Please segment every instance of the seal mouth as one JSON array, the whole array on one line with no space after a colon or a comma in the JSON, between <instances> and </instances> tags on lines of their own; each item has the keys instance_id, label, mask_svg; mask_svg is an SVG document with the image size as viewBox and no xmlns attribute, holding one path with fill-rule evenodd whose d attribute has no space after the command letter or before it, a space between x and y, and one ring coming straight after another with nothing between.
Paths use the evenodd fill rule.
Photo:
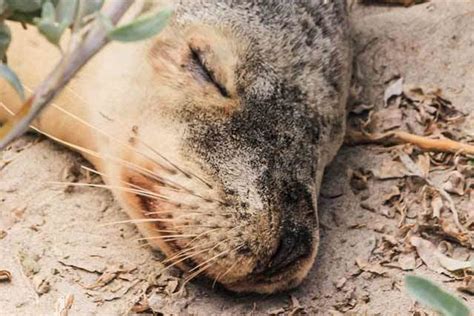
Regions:
<instances>
[{"instance_id":1,"label":"seal mouth","mask_svg":"<svg viewBox=\"0 0 474 316\"><path fill-rule=\"evenodd\" d=\"M250 276L245 279L227 284L223 285L231 291L242 293L256 293L265 294L288 291L298 286L308 274L314 262L317 252L317 248L313 248L312 252L308 255L299 257L294 261L288 262L287 264L280 266L276 269L271 268L259 274Z\"/></svg>"},{"instance_id":2,"label":"seal mouth","mask_svg":"<svg viewBox=\"0 0 474 316\"><path fill-rule=\"evenodd\" d=\"M268 243L275 243L267 249L272 253L256 253L252 238L260 234L252 231L245 237L243 225L235 224L238 212L225 202L201 196L191 191L186 193L180 191L170 183L164 183L140 174L127 173L122 178L130 187L146 194L130 192L127 198L140 213L141 220L136 221L138 226L147 226L141 230L152 247L160 249L167 257L163 262L167 266L175 266L189 274L185 282L199 276L221 284L230 290L237 292L271 293L288 289L297 286L307 273L308 262L312 262L312 257L303 241L313 239L304 232L288 234L282 230L279 243L277 237L266 236ZM259 227L264 231L269 231L266 223L258 221L246 226Z\"/></svg>"},{"instance_id":3,"label":"seal mouth","mask_svg":"<svg viewBox=\"0 0 474 316\"><path fill-rule=\"evenodd\" d=\"M234 221L234 214L228 211L230 205L211 194L201 194L189 189L185 190L172 182L164 183L140 174L127 173L122 176L122 181L127 183L139 192L126 193L126 202L136 210L137 225L151 246L161 250L167 257L163 263L169 267L175 266L190 274L189 279L202 275L219 282L224 279L237 280L248 274L251 270L251 259L253 255L248 246ZM234 264L237 259L241 265L242 269Z\"/></svg>"}]
</instances>

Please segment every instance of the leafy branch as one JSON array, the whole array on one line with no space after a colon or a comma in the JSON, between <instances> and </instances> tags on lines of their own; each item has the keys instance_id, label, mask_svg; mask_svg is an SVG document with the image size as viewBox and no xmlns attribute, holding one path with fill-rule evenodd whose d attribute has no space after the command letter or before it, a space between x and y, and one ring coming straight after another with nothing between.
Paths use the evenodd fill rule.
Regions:
<instances>
[{"instance_id":1,"label":"leafy branch","mask_svg":"<svg viewBox=\"0 0 474 316\"><path fill-rule=\"evenodd\" d=\"M134 0L117 0L112 2L104 8L102 0L89 0L85 1L73 0L0 0L0 56L3 62L0 66L0 74L17 92L20 98L24 99L24 91L18 77L6 64L6 54L11 38L11 33L4 20L11 20L18 21L24 24L34 24L42 35L51 43L61 49L62 57L55 67L24 103L19 111L0 128L0 149L4 148L7 144L26 131L32 122L48 104L65 86L82 67L98 52L112 40L129 42L146 39L160 32L166 25L172 13L169 9L147 16L140 16L128 24L117 26L118 22L129 9ZM59 44L63 34L69 29L71 30L71 36L69 40L67 49L63 51Z\"/></svg>"}]
</instances>

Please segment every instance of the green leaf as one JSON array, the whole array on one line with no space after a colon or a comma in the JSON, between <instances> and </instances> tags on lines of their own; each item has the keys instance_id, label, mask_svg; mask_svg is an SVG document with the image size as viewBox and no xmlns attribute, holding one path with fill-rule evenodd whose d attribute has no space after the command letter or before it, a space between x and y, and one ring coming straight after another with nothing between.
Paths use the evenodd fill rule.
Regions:
<instances>
[{"instance_id":1,"label":"green leaf","mask_svg":"<svg viewBox=\"0 0 474 316\"><path fill-rule=\"evenodd\" d=\"M9 28L6 24L2 23L0 25L0 61L4 59L5 56L11 40L11 32Z\"/></svg>"},{"instance_id":2,"label":"green leaf","mask_svg":"<svg viewBox=\"0 0 474 316\"><path fill-rule=\"evenodd\" d=\"M469 309L460 299L444 290L436 284L425 278L412 275L405 276L405 285L410 295L419 302L441 313L446 316L467 316L471 315Z\"/></svg>"},{"instance_id":3,"label":"green leaf","mask_svg":"<svg viewBox=\"0 0 474 316\"><path fill-rule=\"evenodd\" d=\"M20 23L34 24L34 19L40 17L41 13L40 11L36 11L31 13L23 13L18 11L14 11L10 16L9 15L7 19L13 21L22 22Z\"/></svg>"},{"instance_id":4,"label":"green leaf","mask_svg":"<svg viewBox=\"0 0 474 316\"><path fill-rule=\"evenodd\" d=\"M82 9L82 17L92 14L98 11L102 8L104 1L105 0L90 0L86 1L82 1L81 4L81 5L85 6Z\"/></svg>"},{"instance_id":5,"label":"green leaf","mask_svg":"<svg viewBox=\"0 0 474 316\"><path fill-rule=\"evenodd\" d=\"M10 8L16 11L19 11L25 13L33 12L39 10L42 6L42 0L7 0L7 2Z\"/></svg>"},{"instance_id":6,"label":"green leaf","mask_svg":"<svg viewBox=\"0 0 474 316\"><path fill-rule=\"evenodd\" d=\"M58 22L60 23L61 27L65 29L70 26L73 21L77 11L77 4L78 4L77 0L59 0L59 1L56 7L56 17Z\"/></svg>"},{"instance_id":7,"label":"green leaf","mask_svg":"<svg viewBox=\"0 0 474 316\"><path fill-rule=\"evenodd\" d=\"M54 5L50 2L48 1L44 3L42 7L42 12L41 19L50 22L55 22L56 19L55 14L55 9Z\"/></svg>"},{"instance_id":8,"label":"green leaf","mask_svg":"<svg viewBox=\"0 0 474 316\"><path fill-rule=\"evenodd\" d=\"M124 42L130 42L134 41L143 40L153 36L160 32L167 24L172 14L172 9L166 9L154 15L146 17L141 17L130 23L116 28L108 33L108 37L113 40Z\"/></svg>"},{"instance_id":9,"label":"green leaf","mask_svg":"<svg viewBox=\"0 0 474 316\"><path fill-rule=\"evenodd\" d=\"M48 41L55 45L58 45L62 34L65 28L62 27L56 20L56 12L54 6L51 2L48 1L43 4L41 18L34 19L40 33L46 37Z\"/></svg>"},{"instance_id":10,"label":"green leaf","mask_svg":"<svg viewBox=\"0 0 474 316\"><path fill-rule=\"evenodd\" d=\"M8 66L4 64L0 64L0 76L4 78L16 91L20 97L22 101L25 99L25 96L23 87L18 77Z\"/></svg>"}]
</instances>

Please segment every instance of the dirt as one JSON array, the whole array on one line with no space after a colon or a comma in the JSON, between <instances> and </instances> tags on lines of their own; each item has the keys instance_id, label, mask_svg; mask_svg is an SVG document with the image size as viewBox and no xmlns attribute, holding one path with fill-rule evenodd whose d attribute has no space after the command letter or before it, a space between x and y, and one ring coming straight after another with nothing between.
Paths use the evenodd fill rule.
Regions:
<instances>
[{"instance_id":1,"label":"dirt","mask_svg":"<svg viewBox=\"0 0 474 316\"><path fill-rule=\"evenodd\" d=\"M319 203L319 210L322 232L320 249L317 261L307 278L299 288L288 293L268 296L236 295L201 281L194 282L181 289L182 279L178 270L160 273L162 257L137 240L140 236L132 224L106 224L128 219L107 191L95 188L66 188L50 183L64 180L91 181L88 174L78 172L77 166L87 163L79 156L37 135L27 135L18 140L0 155L0 314L33 315L50 315L54 312L72 315L101 314L111 315L144 312L205 315L266 314L307 314L336 315L340 314L401 315L431 313L413 302L403 287L403 276L409 272L431 278L454 292L474 309L473 296L455 289L462 285L462 276L433 271L420 251L413 247L395 256L398 267L379 260L389 250L388 245L400 242L402 215L389 207L385 210L362 203L371 197L389 193L395 185L404 188L410 180L406 178L380 180L363 172L378 168L391 157L391 152L378 146L344 146L326 173ZM409 7L367 6L355 5L352 10L359 101L383 109L384 93L392 79L401 76L407 84L436 86L442 89L444 96L465 113L470 114L457 129L472 137L474 133L474 64L474 1L434 1ZM449 256L465 260L474 259L472 247L462 246L456 238L442 238L428 231L418 235L448 249ZM468 212L474 210L472 187L469 195L455 199L458 210Z\"/></svg>"}]
</instances>

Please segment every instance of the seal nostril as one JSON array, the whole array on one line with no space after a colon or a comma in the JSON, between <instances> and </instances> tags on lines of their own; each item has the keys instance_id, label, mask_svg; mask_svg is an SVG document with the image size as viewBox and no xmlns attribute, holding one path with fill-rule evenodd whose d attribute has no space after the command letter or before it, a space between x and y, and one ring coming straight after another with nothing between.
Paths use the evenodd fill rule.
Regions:
<instances>
[{"instance_id":1,"label":"seal nostril","mask_svg":"<svg viewBox=\"0 0 474 316\"><path fill-rule=\"evenodd\" d=\"M285 228L281 236L279 245L268 266L264 273L266 275L272 275L277 273L281 270L302 257L309 255L311 253L312 235L307 227L293 227Z\"/></svg>"}]
</instances>

